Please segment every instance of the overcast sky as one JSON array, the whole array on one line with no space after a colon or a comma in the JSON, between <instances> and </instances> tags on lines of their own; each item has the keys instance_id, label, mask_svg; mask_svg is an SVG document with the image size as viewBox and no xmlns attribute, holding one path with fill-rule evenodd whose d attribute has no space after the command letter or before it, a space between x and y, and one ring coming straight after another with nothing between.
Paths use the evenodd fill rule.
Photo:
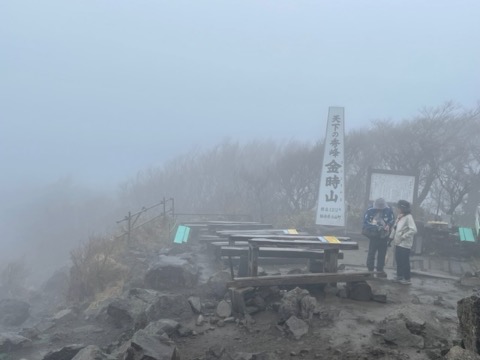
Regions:
<instances>
[{"instance_id":1,"label":"overcast sky","mask_svg":"<svg viewBox=\"0 0 480 360\"><path fill-rule=\"evenodd\" d=\"M480 1L429 0L376 1L226 0L163 1L81 0L38 1L2 0L0 4L0 145L1 179L5 185L41 181L50 182L67 175L85 182L113 185L152 165L156 165L196 146L207 147L227 137L242 140L263 138L314 141L323 138L328 106L345 106L347 129L368 125L372 119L390 118L397 120L415 115L420 107L439 105L448 99L472 108L479 99L480 71Z\"/></svg>"}]
</instances>

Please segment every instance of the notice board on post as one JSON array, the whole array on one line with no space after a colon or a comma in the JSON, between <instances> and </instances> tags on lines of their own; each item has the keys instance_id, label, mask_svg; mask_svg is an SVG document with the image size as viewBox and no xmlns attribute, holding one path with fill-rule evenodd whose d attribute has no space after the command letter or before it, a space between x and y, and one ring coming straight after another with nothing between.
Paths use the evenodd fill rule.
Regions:
<instances>
[{"instance_id":1,"label":"notice board on post","mask_svg":"<svg viewBox=\"0 0 480 360\"><path fill-rule=\"evenodd\" d=\"M416 204L418 185L418 177L417 175L385 170L373 169L369 169L367 183L367 207L373 203L376 199L381 198L385 199L387 203L395 203L399 200L406 200L413 205Z\"/></svg>"}]
</instances>

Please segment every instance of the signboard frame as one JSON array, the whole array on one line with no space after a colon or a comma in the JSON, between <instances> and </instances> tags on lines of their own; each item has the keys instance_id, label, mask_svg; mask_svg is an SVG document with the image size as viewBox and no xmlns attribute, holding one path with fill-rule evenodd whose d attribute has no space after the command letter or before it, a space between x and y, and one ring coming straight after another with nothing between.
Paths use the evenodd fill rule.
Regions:
<instances>
[{"instance_id":1,"label":"signboard frame","mask_svg":"<svg viewBox=\"0 0 480 360\"><path fill-rule=\"evenodd\" d=\"M411 202L412 208L416 207L417 203L418 189L418 174L396 171L368 168L367 178L366 205L368 208L375 200L377 198L381 197L385 199L388 203L393 204L402 199ZM411 196L407 196L402 198L395 199L391 199L392 196L386 193L378 192L374 195L372 192L372 177L377 176L381 178L383 174L383 179L390 179L392 182L392 175L398 179L402 178L403 181L413 181L413 186L410 190Z\"/></svg>"}]
</instances>

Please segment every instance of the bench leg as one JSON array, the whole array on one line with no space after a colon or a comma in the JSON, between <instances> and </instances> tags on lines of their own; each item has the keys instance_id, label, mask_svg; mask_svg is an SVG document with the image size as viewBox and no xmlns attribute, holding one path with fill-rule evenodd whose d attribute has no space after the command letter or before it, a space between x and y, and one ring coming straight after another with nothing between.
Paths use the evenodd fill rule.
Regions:
<instances>
[{"instance_id":1,"label":"bench leg","mask_svg":"<svg viewBox=\"0 0 480 360\"><path fill-rule=\"evenodd\" d=\"M325 255L324 262L324 272L329 273L336 273L338 269L338 258L339 250L337 249L328 249L324 251L324 257Z\"/></svg>"},{"instance_id":2,"label":"bench leg","mask_svg":"<svg viewBox=\"0 0 480 360\"><path fill-rule=\"evenodd\" d=\"M246 256L240 256L239 268L237 276L240 277L246 277L248 276L249 268L248 255Z\"/></svg>"},{"instance_id":3,"label":"bench leg","mask_svg":"<svg viewBox=\"0 0 480 360\"><path fill-rule=\"evenodd\" d=\"M324 251L324 272L327 273L336 273L338 270L338 258L339 250L337 249L328 249ZM336 287L337 283L332 283L329 285Z\"/></svg>"},{"instance_id":4,"label":"bench leg","mask_svg":"<svg viewBox=\"0 0 480 360\"><path fill-rule=\"evenodd\" d=\"M256 277L258 274L258 263L259 247L251 244L249 246L248 260L249 264L249 276L252 277Z\"/></svg>"},{"instance_id":5,"label":"bench leg","mask_svg":"<svg viewBox=\"0 0 480 360\"><path fill-rule=\"evenodd\" d=\"M232 281L235 277L233 265L232 257L230 256L227 258L229 259L229 263L231 275Z\"/></svg>"}]
</instances>

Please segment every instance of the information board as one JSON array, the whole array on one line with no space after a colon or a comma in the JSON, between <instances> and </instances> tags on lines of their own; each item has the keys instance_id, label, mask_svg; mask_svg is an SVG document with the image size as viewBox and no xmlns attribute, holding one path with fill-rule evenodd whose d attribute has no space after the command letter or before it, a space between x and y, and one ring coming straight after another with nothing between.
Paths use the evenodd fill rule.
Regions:
<instances>
[{"instance_id":1,"label":"information board","mask_svg":"<svg viewBox=\"0 0 480 360\"><path fill-rule=\"evenodd\" d=\"M377 173L373 171L371 174L369 201L372 202L376 199L383 198L389 203L395 203L399 200L406 200L413 204L415 199L416 180L416 176L381 173Z\"/></svg>"}]
</instances>

